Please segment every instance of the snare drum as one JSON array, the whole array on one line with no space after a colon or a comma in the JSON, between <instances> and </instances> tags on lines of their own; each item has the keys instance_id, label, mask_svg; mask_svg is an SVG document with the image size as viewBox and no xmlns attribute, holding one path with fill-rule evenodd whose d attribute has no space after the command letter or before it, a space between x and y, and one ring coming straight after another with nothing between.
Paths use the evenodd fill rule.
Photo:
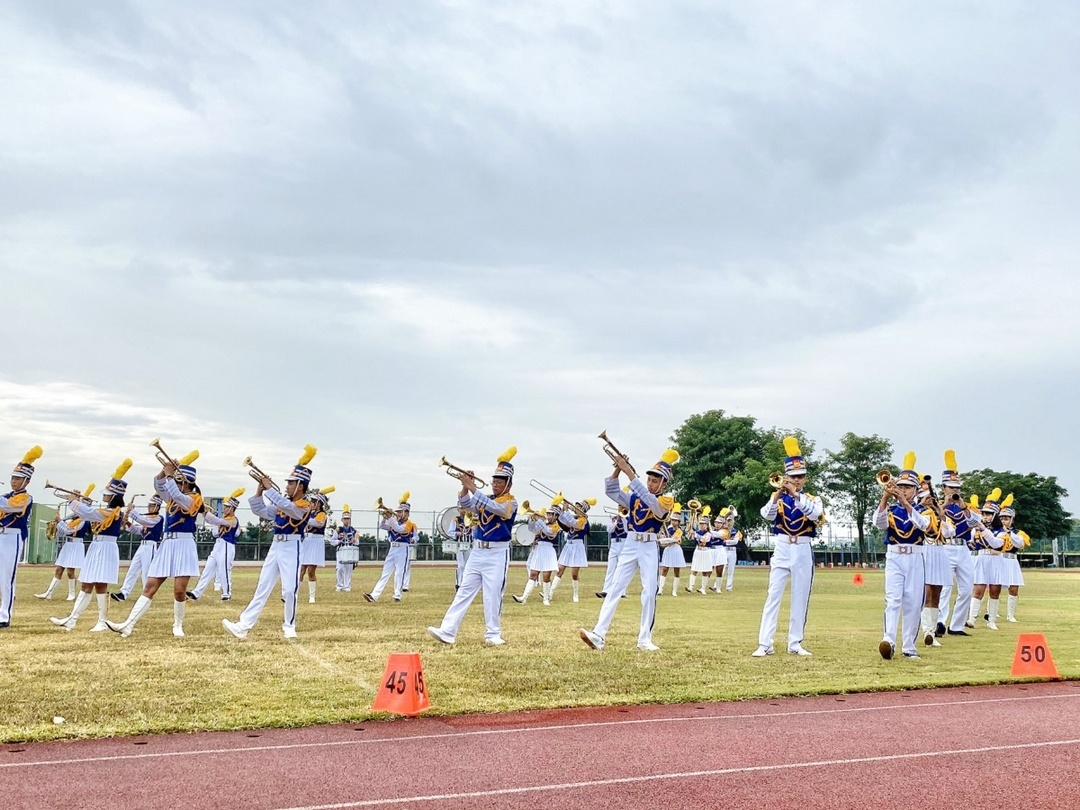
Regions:
<instances>
[{"instance_id":1,"label":"snare drum","mask_svg":"<svg viewBox=\"0 0 1080 810\"><path fill-rule=\"evenodd\" d=\"M531 530L528 525L523 523L516 526L513 531L514 541L520 546L527 547L532 546L536 539L536 535Z\"/></svg>"},{"instance_id":2,"label":"snare drum","mask_svg":"<svg viewBox=\"0 0 1080 810\"><path fill-rule=\"evenodd\" d=\"M351 545L344 545L338 547L337 556L337 562L357 564L359 561L359 547Z\"/></svg>"}]
</instances>

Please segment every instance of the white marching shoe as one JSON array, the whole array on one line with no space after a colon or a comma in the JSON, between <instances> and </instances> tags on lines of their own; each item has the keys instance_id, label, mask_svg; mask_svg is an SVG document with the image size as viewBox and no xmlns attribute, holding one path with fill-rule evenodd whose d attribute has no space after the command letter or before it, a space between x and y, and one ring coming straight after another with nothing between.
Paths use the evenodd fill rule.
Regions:
<instances>
[{"instance_id":1,"label":"white marching shoe","mask_svg":"<svg viewBox=\"0 0 1080 810\"><path fill-rule=\"evenodd\" d=\"M70 631L74 629L76 625L76 619L70 616L63 619L52 617L48 620L55 625L62 628L66 631Z\"/></svg>"},{"instance_id":2,"label":"white marching shoe","mask_svg":"<svg viewBox=\"0 0 1080 810\"><path fill-rule=\"evenodd\" d=\"M645 651L657 651L661 648L650 641L646 642L642 642L637 645L638 650Z\"/></svg>"},{"instance_id":3,"label":"white marching shoe","mask_svg":"<svg viewBox=\"0 0 1080 810\"><path fill-rule=\"evenodd\" d=\"M243 629L240 625L227 619L222 619L222 626L230 634L239 639L245 639L247 635L247 631Z\"/></svg>"},{"instance_id":4,"label":"white marching shoe","mask_svg":"<svg viewBox=\"0 0 1080 810\"><path fill-rule=\"evenodd\" d=\"M750 655L753 657L763 657L775 654L775 649L771 646L766 646L761 645Z\"/></svg>"},{"instance_id":5,"label":"white marching shoe","mask_svg":"<svg viewBox=\"0 0 1080 810\"><path fill-rule=\"evenodd\" d=\"M579 637L591 648L602 651L604 648L604 639L595 633L585 628L579 628Z\"/></svg>"},{"instance_id":6,"label":"white marching shoe","mask_svg":"<svg viewBox=\"0 0 1080 810\"><path fill-rule=\"evenodd\" d=\"M109 629L105 621L98 621L90 630L89 632L102 632Z\"/></svg>"},{"instance_id":7,"label":"white marching shoe","mask_svg":"<svg viewBox=\"0 0 1080 810\"><path fill-rule=\"evenodd\" d=\"M807 657L813 656L811 652L803 648L801 644L797 644L790 646L787 650L789 654Z\"/></svg>"}]
</instances>

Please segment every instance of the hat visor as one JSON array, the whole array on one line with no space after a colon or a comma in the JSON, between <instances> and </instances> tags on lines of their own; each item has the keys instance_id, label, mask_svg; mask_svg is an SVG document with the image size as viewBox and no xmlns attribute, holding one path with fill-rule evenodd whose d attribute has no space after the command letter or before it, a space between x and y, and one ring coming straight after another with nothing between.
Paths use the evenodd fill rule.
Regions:
<instances>
[{"instance_id":1,"label":"hat visor","mask_svg":"<svg viewBox=\"0 0 1080 810\"><path fill-rule=\"evenodd\" d=\"M512 474L502 470L499 470L492 473L491 478L501 478L510 479L514 478Z\"/></svg>"}]
</instances>

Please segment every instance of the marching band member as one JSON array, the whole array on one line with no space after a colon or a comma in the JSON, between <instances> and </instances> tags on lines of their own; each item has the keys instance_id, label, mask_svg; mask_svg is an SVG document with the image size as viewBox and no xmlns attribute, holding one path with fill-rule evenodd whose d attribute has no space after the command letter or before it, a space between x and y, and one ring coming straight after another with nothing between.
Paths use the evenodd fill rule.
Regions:
<instances>
[{"instance_id":1,"label":"marching band member","mask_svg":"<svg viewBox=\"0 0 1080 810\"><path fill-rule=\"evenodd\" d=\"M727 507L719 515L715 522L718 527L713 533L712 537L714 558L713 583L709 590L715 593L721 593L727 559L726 545L732 533L727 520Z\"/></svg>"},{"instance_id":2,"label":"marching band member","mask_svg":"<svg viewBox=\"0 0 1080 810\"><path fill-rule=\"evenodd\" d=\"M1002 584L1008 588L1007 615L1007 622L1016 622L1015 613L1018 601L1019 588L1025 584L1017 555L1030 541L1024 532L1014 531L1015 510L1013 506L1013 495L1009 494L1002 503L1001 511L995 524L998 535L1003 540L1001 566L1002 570Z\"/></svg>"},{"instance_id":3,"label":"marching band member","mask_svg":"<svg viewBox=\"0 0 1080 810\"><path fill-rule=\"evenodd\" d=\"M566 539L558 559L558 570L551 582L548 598L552 597L567 568L571 568L573 602L579 602L579 570L588 566L586 546L590 531L588 512L590 507L596 504L596 498L586 498L576 503L574 508L569 507L569 501L565 502L568 506L559 514L558 521L566 533Z\"/></svg>"},{"instance_id":4,"label":"marching band member","mask_svg":"<svg viewBox=\"0 0 1080 810\"><path fill-rule=\"evenodd\" d=\"M381 528L387 532L389 546L380 578L371 592L364 594L364 599L369 602L377 602L393 575L393 601L401 602L405 575L410 565L409 556L410 546L418 541L418 527L410 520L411 506L408 500L410 492L406 491L401 497L398 507L393 513L385 512Z\"/></svg>"},{"instance_id":5,"label":"marching band member","mask_svg":"<svg viewBox=\"0 0 1080 810\"><path fill-rule=\"evenodd\" d=\"M924 596L924 573L923 546L930 519L915 504L915 497L920 485L919 475L914 471L915 454L910 452L905 455L904 468L895 482L885 487L874 517L874 525L885 532L886 547L884 637L878 646L881 657L888 660L893 657L898 626L902 616L902 652L905 657L919 659L915 640L920 626L919 615ZM888 505L893 498L897 503Z\"/></svg>"},{"instance_id":6,"label":"marching band member","mask_svg":"<svg viewBox=\"0 0 1080 810\"><path fill-rule=\"evenodd\" d=\"M609 544L604 583L602 590L595 593L598 598L605 598L613 584L616 567L627 536L627 522L628 510L624 507L619 507L616 514L611 517L608 528Z\"/></svg>"},{"instance_id":7,"label":"marching band member","mask_svg":"<svg viewBox=\"0 0 1080 810\"><path fill-rule=\"evenodd\" d=\"M197 516L202 509L202 494L196 482L197 472L191 465L199 456L197 449L175 462L167 461L153 481L155 490L166 507L164 534L158 550L150 564L144 589L126 620L122 623L106 622L107 627L123 637L129 636L142 615L149 609L153 598L166 579L174 578L173 599L174 614L173 633L174 637L184 637L183 620L186 613L186 594L189 578L199 574L198 552L194 537Z\"/></svg>"},{"instance_id":8,"label":"marching band member","mask_svg":"<svg viewBox=\"0 0 1080 810\"><path fill-rule=\"evenodd\" d=\"M992 528L992 524L997 520L1000 508L1001 489L995 488L987 498L980 511L980 520L973 533L973 544L977 552L974 578L975 584L969 612L967 626L974 628L980 605L984 594L988 593L988 609L987 628L997 630L996 622L999 610L999 599L1002 580L1001 557L1004 538L999 536Z\"/></svg>"},{"instance_id":9,"label":"marching band member","mask_svg":"<svg viewBox=\"0 0 1080 810\"><path fill-rule=\"evenodd\" d=\"M944 545L948 561L948 570L939 597L939 617L934 634L939 637L946 633L950 635L967 636L964 626L970 605L974 581L974 569L975 561L968 547L975 524L970 507L963 502L960 492L962 482L959 474L954 450L946 450L945 455L945 469L942 475L942 483L945 515L953 526L955 536ZM957 589L956 606L952 609L950 618L950 594L954 577ZM974 507L979 507L976 500Z\"/></svg>"},{"instance_id":10,"label":"marching band member","mask_svg":"<svg viewBox=\"0 0 1080 810\"><path fill-rule=\"evenodd\" d=\"M300 580L302 585L306 575L309 587L309 603L314 605L315 601L317 580L316 573L318 567L325 565L326 528L330 511L327 496L335 490L334 485L311 491L310 499L313 507L301 543Z\"/></svg>"},{"instance_id":11,"label":"marching band member","mask_svg":"<svg viewBox=\"0 0 1080 810\"><path fill-rule=\"evenodd\" d=\"M681 504L675 504L662 529L659 543L660 563L660 569L658 581L657 595L663 595L668 570L674 568L672 596L677 596L682 567L686 567L685 555L682 548L683 530L680 522L681 518Z\"/></svg>"},{"instance_id":12,"label":"marching band member","mask_svg":"<svg viewBox=\"0 0 1080 810\"><path fill-rule=\"evenodd\" d=\"M759 631L759 646L751 656L760 657L774 653L773 641L776 630L781 600L787 581L791 580L790 614L787 647L789 653L804 656L811 654L802 647L814 568L813 552L811 544L817 533L816 524L824 509L820 498L805 493L807 467L796 438L788 435L783 441L786 454L784 476L779 487L761 510L762 517L773 523L774 552L770 560L769 585Z\"/></svg>"},{"instance_id":13,"label":"marching band member","mask_svg":"<svg viewBox=\"0 0 1080 810\"><path fill-rule=\"evenodd\" d=\"M215 544L196 586L193 591L187 592L187 598L196 602L215 579L222 581L222 592L221 601L231 601L232 575L236 546L240 525L235 513L239 505L239 497L245 492L245 488L238 488L224 501L221 517L218 517L212 509L205 505L204 518L206 524L214 528Z\"/></svg>"},{"instance_id":14,"label":"marching band member","mask_svg":"<svg viewBox=\"0 0 1080 810\"><path fill-rule=\"evenodd\" d=\"M255 516L273 521L274 539L263 563L254 595L235 623L223 618L222 627L238 639L244 639L257 622L275 585L280 581L284 604L283 636L287 639L296 638L297 593L299 585L300 545L312 506L306 497L313 471L307 466L318 451L309 444L286 480L284 495L268 476L262 475L255 495L248 499Z\"/></svg>"},{"instance_id":15,"label":"marching band member","mask_svg":"<svg viewBox=\"0 0 1080 810\"><path fill-rule=\"evenodd\" d=\"M119 577L119 558L118 537L125 522L122 513L127 485L123 478L132 465L131 459L125 459L117 468L105 489L101 507L97 508L85 503L75 492L68 496L70 508L74 514L93 525L94 536L86 553L81 575L81 589L68 618L50 618L51 622L67 631L73 630L79 618L96 592L98 607L98 621L89 632L103 632L106 628L108 599L106 586L117 584Z\"/></svg>"},{"instance_id":16,"label":"marching band member","mask_svg":"<svg viewBox=\"0 0 1080 810\"><path fill-rule=\"evenodd\" d=\"M725 517L727 536L723 541L723 551L726 556L726 591L731 592L733 588L733 580L738 558L738 544L743 538L741 531L736 530L734 523L738 514L733 506L723 509L720 515Z\"/></svg>"},{"instance_id":17,"label":"marching band member","mask_svg":"<svg viewBox=\"0 0 1080 810\"><path fill-rule=\"evenodd\" d=\"M76 569L81 569L85 559L84 539L90 539L90 524L77 516L70 515L68 519L61 519L59 506L54 520L57 542L62 543L56 558L53 578L45 592L38 594L34 594L35 598L48 600L66 572L68 577L68 596L66 601L74 601L76 597ZM88 497L95 487L95 483L90 483L83 494L83 499L89 501Z\"/></svg>"},{"instance_id":18,"label":"marching band member","mask_svg":"<svg viewBox=\"0 0 1080 810\"><path fill-rule=\"evenodd\" d=\"M466 519L466 514L459 509L450 530L450 540L459 541L459 548L455 555L456 564L455 571L455 592L460 586L462 577L469 553L469 549L462 549L460 545L469 537L469 529Z\"/></svg>"},{"instance_id":19,"label":"marching band member","mask_svg":"<svg viewBox=\"0 0 1080 810\"><path fill-rule=\"evenodd\" d=\"M359 548L359 542L356 528L351 525L351 512L349 504L344 504L341 519L341 524L332 535L329 540L330 544L337 548L336 559L336 592L351 592L351 580L356 562L344 559L343 549Z\"/></svg>"},{"instance_id":20,"label":"marching band member","mask_svg":"<svg viewBox=\"0 0 1080 810\"><path fill-rule=\"evenodd\" d=\"M626 590L635 572L639 575L642 587L641 600L642 607L637 646L639 650L652 651L660 649L652 640L657 594L657 575L659 559L658 541L663 524L674 505L673 498L662 494L670 479L673 465L680 458L677 451L669 448L646 475L647 483L642 482L625 456L619 455L614 461L614 472L605 481L605 494L619 505L628 508L629 531L617 567L613 583L605 598L594 630L579 628L579 636L589 647L603 651L606 637L621 596ZM625 474L629 480L629 495L619 487L620 474Z\"/></svg>"},{"instance_id":21,"label":"marching band member","mask_svg":"<svg viewBox=\"0 0 1080 810\"><path fill-rule=\"evenodd\" d=\"M934 494L931 475L923 478L922 489L918 492L919 509L930 521L925 533L923 548L924 572L924 600L921 615L921 628L925 646L941 646L936 632L938 621L941 590L946 582L951 579L950 560L946 545L955 537L955 526L941 507Z\"/></svg>"},{"instance_id":22,"label":"marching band member","mask_svg":"<svg viewBox=\"0 0 1080 810\"><path fill-rule=\"evenodd\" d=\"M41 447L35 445L14 468L10 479L11 491L0 498L0 629L10 627L15 597L15 577L18 564L22 556L22 549L28 534L28 525L33 501L26 488L34 472L33 464L42 454Z\"/></svg>"},{"instance_id":23,"label":"marching band member","mask_svg":"<svg viewBox=\"0 0 1080 810\"><path fill-rule=\"evenodd\" d=\"M559 562L555 550L555 543L560 532L559 519L561 510L553 503L542 516L538 513L533 514L528 524L529 530L536 536L527 561L528 579L522 596L512 595L514 601L524 605L542 576L541 594L544 605L550 605L550 593L553 588L551 579L553 571L559 568Z\"/></svg>"},{"instance_id":24,"label":"marching band member","mask_svg":"<svg viewBox=\"0 0 1080 810\"><path fill-rule=\"evenodd\" d=\"M709 572L703 575L699 592L705 596L709 591L718 592L719 577L717 573L718 561L726 559L724 549L724 539L726 535L726 523L722 515L718 514L713 520L713 528L709 533L706 543L709 552L709 560L712 566ZM709 576L713 577L713 586L709 586Z\"/></svg>"},{"instance_id":25,"label":"marching band member","mask_svg":"<svg viewBox=\"0 0 1080 810\"><path fill-rule=\"evenodd\" d=\"M165 520L160 513L160 508L163 504L161 497L155 493L148 502L147 514L143 515L132 508L128 515L129 523L127 531L141 538L139 547L130 562L127 573L119 591L110 594L110 598L115 601L126 601L141 576L143 589L147 585L149 569L164 533Z\"/></svg>"},{"instance_id":26,"label":"marching band member","mask_svg":"<svg viewBox=\"0 0 1080 810\"><path fill-rule=\"evenodd\" d=\"M518 504L511 492L514 470L511 461L517 453L517 447L510 447L498 459L491 483L492 497L478 491L475 476L469 471L461 473L462 488L459 493L458 505L460 509L477 513L477 524L474 528L474 547L468 559L461 584L439 627L427 627L430 636L444 644L454 644L460 624L470 604L481 590L485 617L485 643L495 647L506 643L501 634L501 611L509 564L509 548Z\"/></svg>"},{"instance_id":27,"label":"marching band member","mask_svg":"<svg viewBox=\"0 0 1080 810\"><path fill-rule=\"evenodd\" d=\"M691 563L687 592L693 592L695 583L696 575L700 574L702 578L702 594L706 593L705 588L714 567L713 561L714 557L713 549L709 545L712 533L709 527L709 517L703 514L698 520L698 524L694 531L695 545ZM717 521L721 519L718 514Z\"/></svg>"}]
</instances>

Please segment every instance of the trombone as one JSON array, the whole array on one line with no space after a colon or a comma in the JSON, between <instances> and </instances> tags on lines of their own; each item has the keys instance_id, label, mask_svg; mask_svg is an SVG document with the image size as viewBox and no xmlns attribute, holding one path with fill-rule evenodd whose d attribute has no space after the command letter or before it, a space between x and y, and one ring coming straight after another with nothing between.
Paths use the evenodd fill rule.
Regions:
<instances>
[{"instance_id":1,"label":"trombone","mask_svg":"<svg viewBox=\"0 0 1080 810\"><path fill-rule=\"evenodd\" d=\"M253 463L251 456L247 456L242 465L248 469L249 475L261 485L264 479L269 480L271 488L280 492L278 485L264 472Z\"/></svg>"},{"instance_id":2,"label":"trombone","mask_svg":"<svg viewBox=\"0 0 1080 810\"><path fill-rule=\"evenodd\" d=\"M438 466L442 467L446 467L446 474L458 480L462 480L466 476L472 477L475 482L477 487L482 489L487 487L487 482L464 469L450 463L443 455Z\"/></svg>"},{"instance_id":3,"label":"trombone","mask_svg":"<svg viewBox=\"0 0 1080 810\"><path fill-rule=\"evenodd\" d=\"M552 499L553 504L562 504L569 510L574 512L578 517L587 519L587 513L574 503L567 499L561 492L556 492L534 478L529 483L533 488Z\"/></svg>"},{"instance_id":4,"label":"trombone","mask_svg":"<svg viewBox=\"0 0 1080 810\"><path fill-rule=\"evenodd\" d=\"M637 477L636 471L629 461L629 458L618 449L610 440L604 430L598 436L604 443L603 450L613 462L617 462L621 459L628 465L632 474Z\"/></svg>"},{"instance_id":5,"label":"trombone","mask_svg":"<svg viewBox=\"0 0 1080 810\"><path fill-rule=\"evenodd\" d=\"M156 449L155 457L158 462L163 468L170 464L175 468L172 476L178 483L183 479L183 475L179 470L179 462L169 456L162 446L159 438L156 438L149 444Z\"/></svg>"},{"instance_id":6,"label":"trombone","mask_svg":"<svg viewBox=\"0 0 1080 810\"><path fill-rule=\"evenodd\" d=\"M49 490L53 490L54 494L64 500L69 499L65 496L71 496L76 499L82 500L84 497L80 491L76 490L65 489L53 484L47 479L45 483L45 489Z\"/></svg>"}]
</instances>

